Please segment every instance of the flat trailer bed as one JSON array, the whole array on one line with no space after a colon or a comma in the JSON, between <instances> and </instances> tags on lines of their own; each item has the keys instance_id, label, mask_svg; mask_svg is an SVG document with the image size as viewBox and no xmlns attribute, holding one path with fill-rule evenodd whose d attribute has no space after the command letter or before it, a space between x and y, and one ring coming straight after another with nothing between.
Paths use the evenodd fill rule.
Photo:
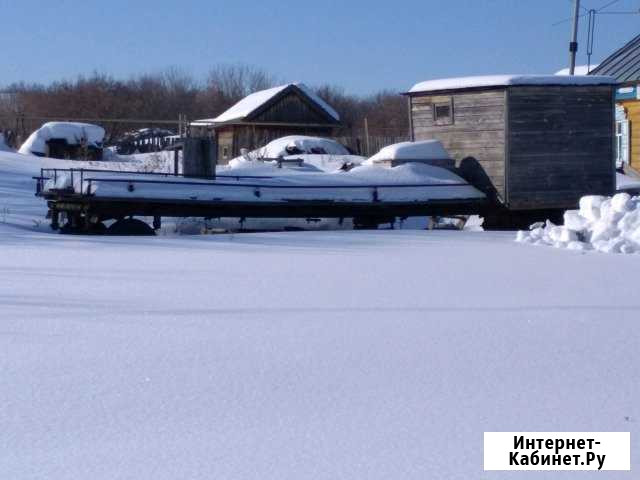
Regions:
<instances>
[{"instance_id":1,"label":"flat trailer bed","mask_svg":"<svg viewBox=\"0 0 640 480\"><path fill-rule=\"evenodd\" d=\"M269 183L275 177L219 175L214 178L196 178L141 172L120 172L78 169L42 169L40 177L34 177L37 183L36 194L47 201L52 228L57 229L61 226L61 213L66 222L66 230L89 233L96 231L96 226L107 220L120 220L132 217L154 217L154 228L159 228L162 217L249 218L353 218L356 226L371 227L390 222L397 217L426 216L451 216L481 214L491 206L485 197L457 198L438 198L407 200L402 192L408 191L437 196L438 190L447 188L447 192L458 189L463 192L471 186L467 183L429 183L342 185L281 185ZM185 198L184 194L184 190L194 194ZM219 191L229 198L219 198Z\"/></svg>"}]
</instances>

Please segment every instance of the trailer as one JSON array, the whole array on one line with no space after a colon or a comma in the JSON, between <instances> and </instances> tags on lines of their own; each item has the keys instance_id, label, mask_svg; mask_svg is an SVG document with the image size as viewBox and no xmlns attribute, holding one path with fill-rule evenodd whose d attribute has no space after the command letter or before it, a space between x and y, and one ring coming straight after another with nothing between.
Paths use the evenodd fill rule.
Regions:
<instances>
[{"instance_id":1,"label":"trailer","mask_svg":"<svg viewBox=\"0 0 640 480\"><path fill-rule=\"evenodd\" d=\"M324 183L309 182L308 173L288 177L241 175L217 175L213 177L187 177L182 175L85 169L53 169L42 169L36 179L36 195L46 200L52 229L68 233L150 233L161 227L162 217L245 218L299 218L306 219L329 218L353 218L356 228L373 228L384 223L392 223L395 219L416 216L451 216L481 214L491 208L485 196L466 181L454 176L450 181L421 183L411 182L373 183L362 184L345 181L349 176L336 174L330 177L333 181ZM152 229L142 222L134 217L153 218ZM105 222L116 220L107 229Z\"/></svg>"}]
</instances>

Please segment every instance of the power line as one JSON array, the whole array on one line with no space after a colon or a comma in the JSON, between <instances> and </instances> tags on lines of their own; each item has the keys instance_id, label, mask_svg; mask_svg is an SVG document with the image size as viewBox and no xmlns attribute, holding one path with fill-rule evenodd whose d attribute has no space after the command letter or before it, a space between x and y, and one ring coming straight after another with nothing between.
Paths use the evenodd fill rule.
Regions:
<instances>
[{"instance_id":1,"label":"power line","mask_svg":"<svg viewBox=\"0 0 640 480\"><path fill-rule=\"evenodd\" d=\"M611 0L611 1L597 9L596 8L596 12L599 12L617 3L622 0Z\"/></svg>"},{"instance_id":2,"label":"power line","mask_svg":"<svg viewBox=\"0 0 640 480\"><path fill-rule=\"evenodd\" d=\"M596 9L587 9L581 5L580 10L585 12L579 15L578 14L578 18L589 16L591 11L595 11L595 13L600 14L640 14L640 10L636 11L626 12L603 12L603 10L621 1L622 0L612 0L604 5ZM567 22L573 20L573 17L568 17L552 24L552 26L557 26ZM568 1L572 3L572 0Z\"/></svg>"}]
</instances>

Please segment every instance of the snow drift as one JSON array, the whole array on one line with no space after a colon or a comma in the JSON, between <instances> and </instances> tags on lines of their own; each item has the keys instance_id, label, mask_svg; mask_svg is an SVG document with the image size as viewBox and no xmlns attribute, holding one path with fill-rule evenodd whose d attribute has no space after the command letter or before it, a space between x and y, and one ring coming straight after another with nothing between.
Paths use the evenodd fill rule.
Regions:
<instances>
[{"instance_id":1,"label":"snow drift","mask_svg":"<svg viewBox=\"0 0 640 480\"><path fill-rule=\"evenodd\" d=\"M519 242L553 246L557 248L566 248L574 250L595 250L608 253L640 253L640 197L631 197L627 192L621 192L610 198L602 196L586 196L581 199L579 205L579 210L569 210L564 213L564 225L558 226L549 221L544 224L535 224L530 227L530 231L518 231L516 239Z\"/></svg>"}]
</instances>

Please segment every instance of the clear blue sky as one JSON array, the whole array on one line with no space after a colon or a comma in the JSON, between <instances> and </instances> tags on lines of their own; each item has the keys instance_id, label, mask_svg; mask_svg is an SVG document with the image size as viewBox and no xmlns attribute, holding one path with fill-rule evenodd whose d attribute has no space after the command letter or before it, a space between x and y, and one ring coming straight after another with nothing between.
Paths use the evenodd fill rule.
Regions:
<instances>
[{"instance_id":1,"label":"clear blue sky","mask_svg":"<svg viewBox=\"0 0 640 480\"><path fill-rule=\"evenodd\" d=\"M551 25L571 15L570 0L410 0L406 1L318 0L227 1L207 0L82 0L0 0L0 30L2 67L0 71L0 86L16 81L45 82L90 73L95 70L125 78L136 73L156 72L174 65L197 77L204 77L210 66L221 63L244 63L264 68L285 81L302 81L311 85L329 83L343 86L350 93L369 93L379 89L407 90L413 83L430 78L495 73L551 73L566 66L570 24ZM640 32L640 15L600 15L596 27L595 59L599 60ZM640 9L640 0L619 0L609 11ZM579 63L585 63L586 20L581 20ZM582 0L585 8L598 8L611 0Z\"/></svg>"}]
</instances>

